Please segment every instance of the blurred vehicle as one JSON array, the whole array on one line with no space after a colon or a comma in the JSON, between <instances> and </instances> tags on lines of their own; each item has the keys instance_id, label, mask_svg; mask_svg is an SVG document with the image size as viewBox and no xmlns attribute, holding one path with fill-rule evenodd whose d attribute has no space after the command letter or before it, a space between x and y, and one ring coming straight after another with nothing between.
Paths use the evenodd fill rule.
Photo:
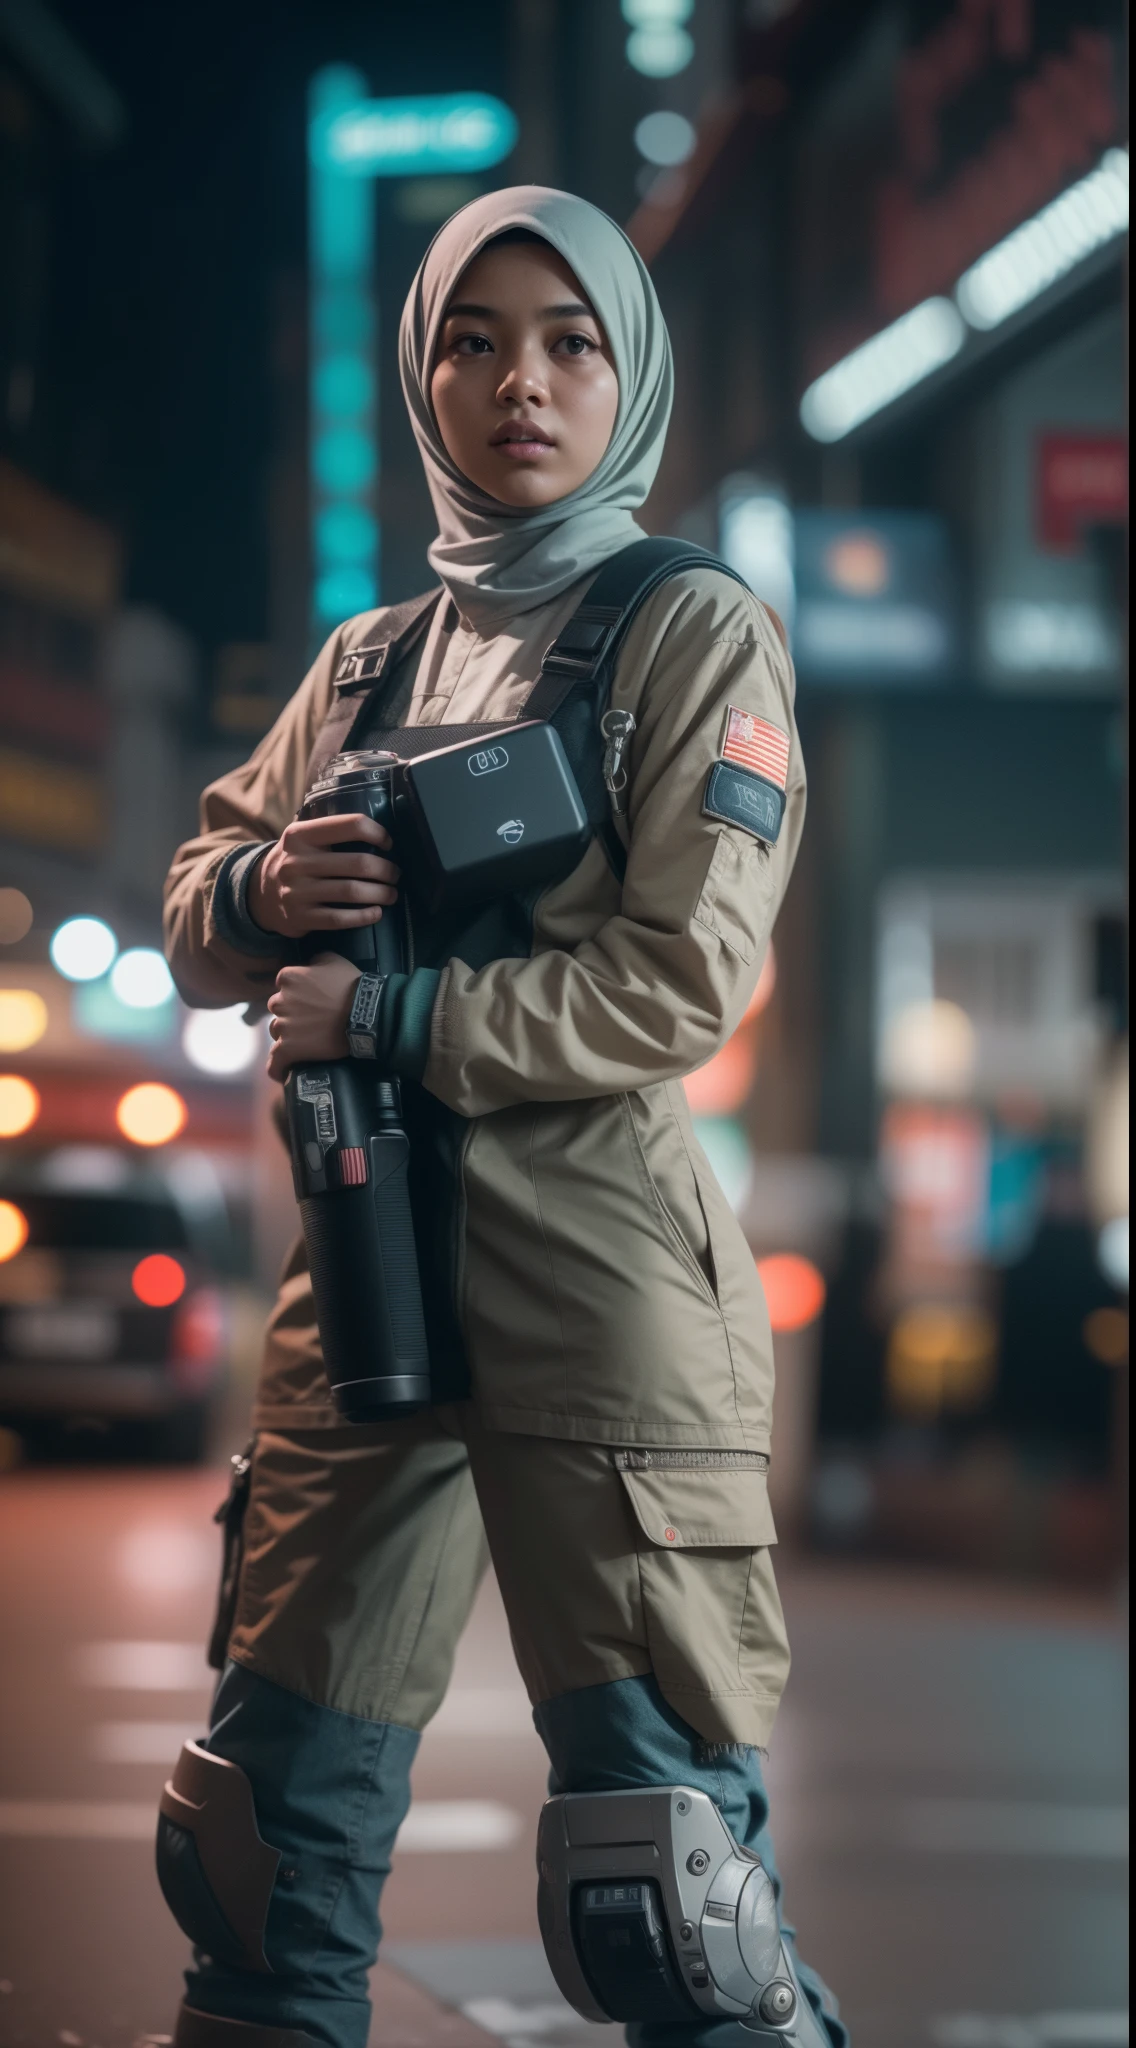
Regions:
<instances>
[{"instance_id":1,"label":"blurred vehicle","mask_svg":"<svg viewBox=\"0 0 1136 2048\"><path fill-rule=\"evenodd\" d=\"M190 1151L147 1160L109 1146L67 1146L44 1152L9 1155L0 1164L0 1421L30 1442L86 1429L154 1458L187 1463L202 1457L229 1365L229 1316L224 1282L231 1268L229 1223L219 1184L209 1160Z\"/></svg>"}]
</instances>

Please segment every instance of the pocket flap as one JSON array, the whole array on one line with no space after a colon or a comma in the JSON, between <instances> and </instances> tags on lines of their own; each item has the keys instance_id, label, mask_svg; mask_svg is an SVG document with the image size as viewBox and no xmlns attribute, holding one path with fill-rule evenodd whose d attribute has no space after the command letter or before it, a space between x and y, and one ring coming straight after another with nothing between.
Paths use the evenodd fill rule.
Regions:
<instances>
[{"instance_id":1,"label":"pocket flap","mask_svg":"<svg viewBox=\"0 0 1136 2048\"><path fill-rule=\"evenodd\" d=\"M642 1532L652 1544L662 1548L717 1547L759 1548L774 1544L777 1539L767 1491L768 1459L757 1452L644 1450L616 1452L615 1461Z\"/></svg>"}]
</instances>

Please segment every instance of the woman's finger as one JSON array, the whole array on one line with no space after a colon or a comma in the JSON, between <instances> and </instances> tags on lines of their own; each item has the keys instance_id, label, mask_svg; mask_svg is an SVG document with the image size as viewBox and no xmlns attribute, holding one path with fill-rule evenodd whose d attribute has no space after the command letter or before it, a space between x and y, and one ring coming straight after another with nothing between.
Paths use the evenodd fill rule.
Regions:
<instances>
[{"instance_id":1,"label":"woman's finger","mask_svg":"<svg viewBox=\"0 0 1136 2048\"><path fill-rule=\"evenodd\" d=\"M397 899L397 891L392 885L358 881L340 881L326 877L318 886L318 890L309 895L306 907L309 913L320 911L324 908L342 908L374 904L393 904Z\"/></svg>"},{"instance_id":2,"label":"woman's finger","mask_svg":"<svg viewBox=\"0 0 1136 2048\"><path fill-rule=\"evenodd\" d=\"M400 879L401 870L396 864L376 854L308 852L294 860L299 875L319 879L326 877L365 880L393 884Z\"/></svg>"},{"instance_id":3,"label":"woman's finger","mask_svg":"<svg viewBox=\"0 0 1136 2048\"><path fill-rule=\"evenodd\" d=\"M318 931L328 931L352 929L377 923L383 916L382 907L377 905L372 908L350 909L331 907L321 908L318 917L307 929Z\"/></svg>"},{"instance_id":4,"label":"woman's finger","mask_svg":"<svg viewBox=\"0 0 1136 2048\"><path fill-rule=\"evenodd\" d=\"M283 836L287 852L298 850L300 846L323 847L340 841L363 840L368 841L381 848L389 848L392 842L389 833L375 820L364 814L347 814L296 821L288 826Z\"/></svg>"}]
</instances>

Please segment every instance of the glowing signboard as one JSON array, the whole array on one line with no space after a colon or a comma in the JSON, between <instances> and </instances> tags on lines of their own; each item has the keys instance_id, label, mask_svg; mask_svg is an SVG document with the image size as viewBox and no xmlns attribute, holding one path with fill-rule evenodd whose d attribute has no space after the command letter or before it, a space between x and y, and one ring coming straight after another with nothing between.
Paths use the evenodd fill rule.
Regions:
<instances>
[{"instance_id":1,"label":"glowing signboard","mask_svg":"<svg viewBox=\"0 0 1136 2048\"><path fill-rule=\"evenodd\" d=\"M518 123L513 111L492 95L462 94L364 100L314 123L311 132L312 159L321 169L359 177L406 176L479 171L495 165L509 154L517 141Z\"/></svg>"}]
</instances>

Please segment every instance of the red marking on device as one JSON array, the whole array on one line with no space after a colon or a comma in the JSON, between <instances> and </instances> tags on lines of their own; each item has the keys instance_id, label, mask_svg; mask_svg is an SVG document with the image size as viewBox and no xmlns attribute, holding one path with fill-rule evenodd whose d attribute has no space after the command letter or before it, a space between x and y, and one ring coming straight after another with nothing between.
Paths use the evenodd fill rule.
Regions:
<instances>
[{"instance_id":1,"label":"red marking on device","mask_svg":"<svg viewBox=\"0 0 1136 2048\"><path fill-rule=\"evenodd\" d=\"M363 1147L342 1147L339 1156L341 1184L345 1186L360 1186L365 1184L367 1177L366 1155Z\"/></svg>"}]
</instances>

